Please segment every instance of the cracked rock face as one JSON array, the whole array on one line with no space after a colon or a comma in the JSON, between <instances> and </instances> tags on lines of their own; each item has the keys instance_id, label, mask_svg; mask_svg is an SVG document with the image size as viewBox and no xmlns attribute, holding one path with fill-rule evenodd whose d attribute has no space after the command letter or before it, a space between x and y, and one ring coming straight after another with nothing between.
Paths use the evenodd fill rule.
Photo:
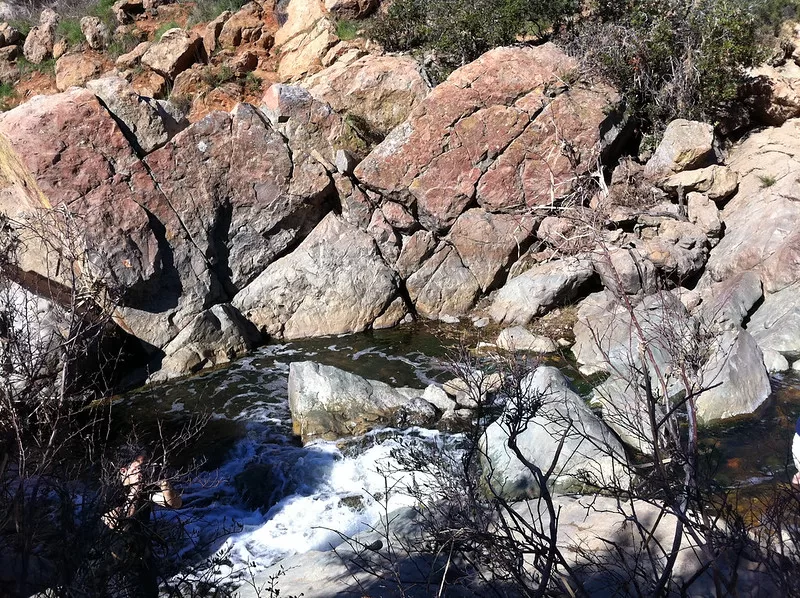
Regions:
<instances>
[{"instance_id":1,"label":"cracked rock face","mask_svg":"<svg viewBox=\"0 0 800 598\"><path fill-rule=\"evenodd\" d=\"M386 265L372 236L347 223L340 217L331 212L323 220L295 251L273 263L249 285L236 295L232 303L252 322L270 336L288 339L363 331L390 305L398 292L398 278L396 273Z\"/></svg>"},{"instance_id":2,"label":"cracked rock face","mask_svg":"<svg viewBox=\"0 0 800 598\"><path fill-rule=\"evenodd\" d=\"M141 284L153 278L161 268L162 254L147 215L140 203L155 192L153 184L129 143L110 115L91 92L81 89L74 89L62 94L37 97L2 116L0 120L0 210L12 217L36 225L50 209L63 207L73 214L80 238L76 240L89 252L89 258L106 284L126 288ZM41 243L30 242L23 256L22 267L48 277L59 271L56 257ZM53 235L53 230L44 230L45 235Z\"/></svg>"},{"instance_id":3,"label":"cracked rock face","mask_svg":"<svg viewBox=\"0 0 800 598\"><path fill-rule=\"evenodd\" d=\"M112 116L90 90L74 89L62 94L38 97L0 118L0 179L0 210L19 220L35 221L52 208L66 207L80 227L75 239L105 283L121 289L123 300L116 314L117 322L152 350L163 348L200 314L216 303L224 303L259 275L279 255L293 248L322 219L333 184L322 166L305 152L293 151L256 108L242 103L232 114L217 112L184 130L163 147L140 159ZM29 241L21 267L52 277L59 269L44 246ZM142 124L133 113L130 126ZM150 112L143 124L152 129Z\"/></svg>"},{"instance_id":4,"label":"cracked rock face","mask_svg":"<svg viewBox=\"0 0 800 598\"><path fill-rule=\"evenodd\" d=\"M405 123L394 130L356 169L355 176L368 187L407 206L415 206L421 224L430 231L444 233L465 209L475 203L491 212L511 212L548 204L569 192L575 175L591 168L600 137L599 130L609 106L617 101L616 92L599 84L591 88L568 88L561 76L578 66L551 43L534 48L498 48L456 71L416 108Z\"/></svg>"}]
</instances>

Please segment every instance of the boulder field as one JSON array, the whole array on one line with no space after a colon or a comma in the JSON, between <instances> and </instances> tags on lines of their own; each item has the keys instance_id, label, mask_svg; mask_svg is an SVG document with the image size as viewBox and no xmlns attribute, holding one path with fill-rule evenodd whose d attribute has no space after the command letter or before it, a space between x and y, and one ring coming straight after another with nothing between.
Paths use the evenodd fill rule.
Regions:
<instances>
[{"instance_id":1,"label":"boulder field","mask_svg":"<svg viewBox=\"0 0 800 598\"><path fill-rule=\"evenodd\" d=\"M461 68L431 91L411 57L347 50L325 66L311 60L310 44L327 45L328 16L309 29L299 2L293 1L273 40L292 73L267 89L260 104L239 103L229 112L215 111L191 124L175 104L139 95L125 79L109 75L54 95L37 97L0 116L0 209L25 240L20 268L63 284L77 267L115 299L113 318L121 329L138 339L151 360L154 380L183 375L232 359L263 342L386 328L412 318L488 321L515 328L501 340L504 347L522 343L528 325L559 306L578 302L574 353L584 372L610 374L595 394L613 426L613 411L637 412L640 399L627 383L645 346L653 345L649 371L659 377L693 347L700 385L713 387L698 399L698 414L704 423L754 411L770 393L767 371L785 370L800 358L795 180L798 167L798 120L754 132L724 151L709 124L675 120L646 164L623 157L608 180L599 164L614 164L626 132L615 89L582 79L578 65L553 44L497 48ZM256 16L236 13L212 30L215 45L253 37ZM47 211L69 214L73 229L55 231L43 225ZM68 265L54 246L67 241L82 257ZM163 57L152 47L140 56L148 64L159 64ZM201 43L175 33L164 44ZM671 382L660 387L669 398L681 391ZM661 348L667 332L681 339ZM523 347L556 347L547 339ZM163 65L164 76L182 77Z\"/></svg>"}]
</instances>

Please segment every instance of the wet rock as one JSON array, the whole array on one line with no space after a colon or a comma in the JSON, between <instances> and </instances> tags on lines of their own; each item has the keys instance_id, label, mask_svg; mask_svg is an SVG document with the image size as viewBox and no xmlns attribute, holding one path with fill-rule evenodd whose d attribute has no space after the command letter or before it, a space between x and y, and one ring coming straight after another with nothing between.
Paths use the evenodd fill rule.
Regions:
<instances>
[{"instance_id":1,"label":"wet rock","mask_svg":"<svg viewBox=\"0 0 800 598\"><path fill-rule=\"evenodd\" d=\"M497 322L507 325L526 325L536 316L542 315L555 306L574 299L591 279L595 271L588 259L566 258L536 265L518 276L509 280L496 294L489 309L489 315Z\"/></svg>"},{"instance_id":2,"label":"wet rock","mask_svg":"<svg viewBox=\"0 0 800 598\"><path fill-rule=\"evenodd\" d=\"M664 133L662 140L654 153L645 166L644 175L649 178L654 179L664 178L679 172L708 165L714 158L714 133L712 125L706 123L677 119L669 123Z\"/></svg>"},{"instance_id":3,"label":"wet rock","mask_svg":"<svg viewBox=\"0 0 800 598\"><path fill-rule=\"evenodd\" d=\"M382 382L366 379L333 367L307 361L291 363L289 374L289 401L294 433L301 437L304 443L315 438L333 439L345 436L362 434L372 429L389 425L397 414L399 409L414 399L421 397L423 391L409 388L393 388Z\"/></svg>"},{"instance_id":4,"label":"wet rock","mask_svg":"<svg viewBox=\"0 0 800 598\"><path fill-rule=\"evenodd\" d=\"M294 338L361 331L369 327L397 295L397 275L383 261L373 238L368 234L346 223L338 216L330 213L300 245L295 251L273 263L235 297L233 304L250 320L266 333L279 338Z\"/></svg>"},{"instance_id":5,"label":"wet rock","mask_svg":"<svg viewBox=\"0 0 800 598\"><path fill-rule=\"evenodd\" d=\"M502 331L495 342L496 346L500 349L508 351L522 351L538 353L555 353L559 351L558 344L548 337L533 334L521 326L516 326Z\"/></svg>"},{"instance_id":6,"label":"wet rock","mask_svg":"<svg viewBox=\"0 0 800 598\"><path fill-rule=\"evenodd\" d=\"M791 368L789 362L785 356L778 352L770 349L766 349L762 351L764 360L764 364L768 373L770 374L786 372Z\"/></svg>"},{"instance_id":7,"label":"wet rock","mask_svg":"<svg viewBox=\"0 0 800 598\"><path fill-rule=\"evenodd\" d=\"M430 427L434 425L439 418L436 407L421 397L415 397L400 406L394 414L392 424L396 427L402 428L417 427Z\"/></svg>"},{"instance_id":8,"label":"wet rock","mask_svg":"<svg viewBox=\"0 0 800 598\"><path fill-rule=\"evenodd\" d=\"M625 460L623 447L602 421L597 418L578 395L571 390L567 381L557 368L540 366L522 381L523 391L529 401L543 401L541 408L528 419L527 427L516 437L517 446L524 457L543 471L547 471L555 461L551 490L562 493L585 490L586 482L599 486L624 484L629 474L623 465ZM511 500L539 495L541 491L533 475L512 451L507 442L512 428L508 418L514 418L515 406L509 405L499 419L488 427L480 442L485 456L484 477L494 490Z\"/></svg>"}]
</instances>

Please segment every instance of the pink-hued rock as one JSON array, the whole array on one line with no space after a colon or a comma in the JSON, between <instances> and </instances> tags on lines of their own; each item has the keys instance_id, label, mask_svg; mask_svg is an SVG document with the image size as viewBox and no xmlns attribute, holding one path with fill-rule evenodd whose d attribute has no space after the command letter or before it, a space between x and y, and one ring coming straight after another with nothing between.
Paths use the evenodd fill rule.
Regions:
<instances>
[{"instance_id":1,"label":"pink-hued rock","mask_svg":"<svg viewBox=\"0 0 800 598\"><path fill-rule=\"evenodd\" d=\"M516 211L549 203L567 193L576 174L592 168L600 138L600 126L606 118L607 108L619 98L614 91L603 85L566 89L558 74L577 67L576 63L550 43L534 48L498 48L456 71L440 85L356 168L355 175L362 183L387 197L409 206L415 203L420 221L426 228L439 232L447 230L468 205L475 200L488 211Z\"/></svg>"},{"instance_id":2,"label":"pink-hued rock","mask_svg":"<svg viewBox=\"0 0 800 598\"><path fill-rule=\"evenodd\" d=\"M429 94L430 88L420 73L418 62L408 56L382 56L368 55L351 62L340 61L307 79L303 84L315 98L327 103L338 112L351 114L362 119L375 131L385 136L392 129L403 122L417 105Z\"/></svg>"},{"instance_id":3,"label":"pink-hued rock","mask_svg":"<svg viewBox=\"0 0 800 598\"><path fill-rule=\"evenodd\" d=\"M27 222L34 227L46 217L48 210L62 208L69 212L76 227L74 243L88 252L89 263L106 284L127 289L151 280L160 267L162 257L146 213L139 205L156 191L129 143L111 116L92 93L82 89L73 89L65 93L36 97L0 117L0 210L17 220ZM22 257L21 267L58 280L57 256L43 244L31 241Z\"/></svg>"}]
</instances>

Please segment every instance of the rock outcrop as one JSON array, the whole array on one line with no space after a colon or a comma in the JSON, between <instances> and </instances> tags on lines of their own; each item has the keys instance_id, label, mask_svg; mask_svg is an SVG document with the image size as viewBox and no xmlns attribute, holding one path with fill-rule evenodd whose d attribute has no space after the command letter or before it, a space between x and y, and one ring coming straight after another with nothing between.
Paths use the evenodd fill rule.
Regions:
<instances>
[{"instance_id":1,"label":"rock outcrop","mask_svg":"<svg viewBox=\"0 0 800 598\"><path fill-rule=\"evenodd\" d=\"M300 245L294 252L270 265L234 298L233 305L265 333L271 336L285 339L362 331L384 312L398 294L398 281L396 273L385 264L374 240L370 235L343 221L339 216L330 213Z\"/></svg>"},{"instance_id":2,"label":"rock outcrop","mask_svg":"<svg viewBox=\"0 0 800 598\"><path fill-rule=\"evenodd\" d=\"M354 171L360 181L386 198L414 208L422 225L429 230L439 233L447 231L462 212L474 202L489 212L511 212L549 204L569 192L576 174L589 167L600 140L600 127L618 97L612 90L602 86L565 88L555 71L576 68L576 64L550 43L534 48L498 48L456 71L417 107L405 123L395 129ZM566 157L560 148L563 138L571 140L572 158Z\"/></svg>"}]
</instances>

